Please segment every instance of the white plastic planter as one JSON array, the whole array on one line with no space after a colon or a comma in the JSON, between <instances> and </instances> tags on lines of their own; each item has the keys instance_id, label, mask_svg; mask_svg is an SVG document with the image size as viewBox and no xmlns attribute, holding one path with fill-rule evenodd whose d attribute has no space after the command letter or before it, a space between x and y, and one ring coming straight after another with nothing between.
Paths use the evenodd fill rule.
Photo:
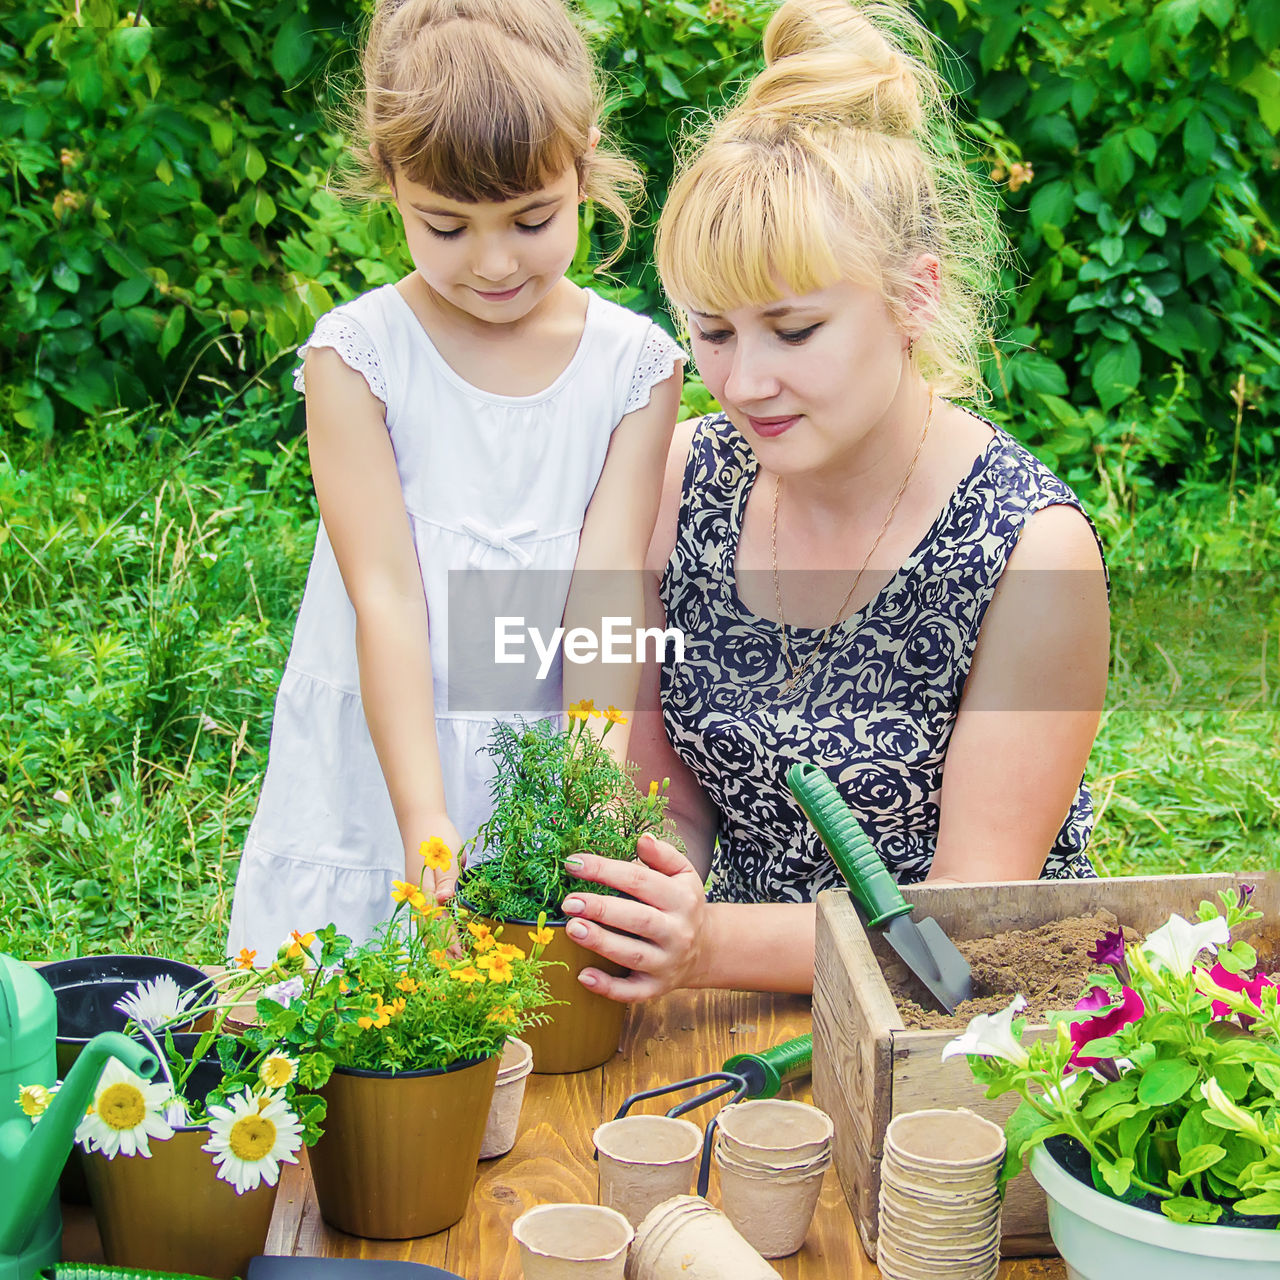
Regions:
<instances>
[{"instance_id":1,"label":"white plastic planter","mask_svg":"<svg viewBox=\"0 0 1280 1280\"><path fill-rule=\"evenodd\" d=\"M1031 1153L1030 1171L1047 1195L1050 1233L1066 1265L1068 1280L1113 1280L1117 1277L1157 1277L1161 1280L1276 1280L1280 1275L1280 1230L1221 1227L1214 1225L1176 1223L1157 1213L1129 1206L1095 1191L1067 1172L1040 1146Z\"/></svg>"}]
</instances>

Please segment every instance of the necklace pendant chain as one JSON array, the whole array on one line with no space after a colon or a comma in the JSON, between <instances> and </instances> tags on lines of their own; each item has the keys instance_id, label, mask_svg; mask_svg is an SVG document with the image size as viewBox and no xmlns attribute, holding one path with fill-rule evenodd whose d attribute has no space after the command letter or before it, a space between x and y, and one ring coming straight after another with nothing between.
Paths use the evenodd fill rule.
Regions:
<instances>
[{"instance_id":1,"label":"necklace pendant chain","mask_svg":"<svg viewBox=\"0 0 1280 1280\"><path fill-rule=\"evenodd\" d=\"M930 429L934 406L934 392L930 387L928 404L922 430L909 464L877 534L870 547L833 619L823 631L807 658L797 667L792 655L781 597L781 583L777 552L778 509L781 477L775 477L772 508L771 537L772 572L777 616L781 632L783 657L790 675L782 684L778 697L790 694L813 664L831 632L841 621L873 556L889 527L914 473Z\"/></svg>"}]
</instances>

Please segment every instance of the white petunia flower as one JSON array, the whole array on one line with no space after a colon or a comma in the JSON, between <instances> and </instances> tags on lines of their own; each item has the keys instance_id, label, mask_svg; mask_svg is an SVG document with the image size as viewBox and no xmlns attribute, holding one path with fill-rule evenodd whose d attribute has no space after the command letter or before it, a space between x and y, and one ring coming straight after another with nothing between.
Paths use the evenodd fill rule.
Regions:
<instances>
[{"instance_id":1,"label":"white petunia flower","mask_svg":"<svg viewBox=\"0 0 1280 1280\"><path fill-rule=\"evenodd\" d=\"M179 1020L189 1007L195 995L192 991L182 991L172 976L165 974L149 982L140 983L135 990L117 1001L113 1007L131 1019L138 1025L152 1031Z\"/></svg>"},{"instance_id":2,"label":"white petunia flower","mask_svg":"<svg viewBox=\"0 0 1280 1280\"><path fill-rule=\"evenodd\" d=\"M1221 1127L1238 1132L1265 1146L1268 1142L1268 1136L1258 1116L1253 1112L1236 1104L1227 1094L1215 1077L1210 1077L1200 1084L1200 1092L1210 1108L1205 1112L1205 1119Z\"/></svg>"},{"instance_id":3,"label":"white petunia flower","mask_svg":"<svg viewBox=\"0 0 1280 1280\"><path fill-rule=\"evenodd\" d=\"M232 1184L239 1195L254 1189L262 1182L270 1186L278 1181L281 1162L297 1163L296 1152L302 1147L301 1124L284 1098L270 1093L257 1097L248 1088L222 1105L209 1107L211 1139L202 1149L213 1154L214 1163L219 1166L218 1177Z\"/></svg>"},{"instance_id":4,"label":"white petunia flower","mask_svg":"<svg viewBox=\"0 0 1280 1280\"><path fill-rule=\"evenodd\" d=\"M1012 1032L1011 1025L1015 1016L1026 1004L1026 998L1018 994L1005 1009L995 1014L980 1014L971 1020L965 1032L945 1046L942 1052L942 1060L957 1055L973 1055L998 1058L1023 1067L1029 1062L1029 1054Z\"/></svg>"},{"instance_id":5,"label":"white petunia flower","mask_svg":"<svg viewBox=\"0 0 1280 1280\"><path fill-rule=\"evenodd\" d=\"M166 1083L154 1084L142 1079L113 1057L104 1068L91 1104L76 1130L76 1140L88 1151L100 1151L110 1160L118 1154L150 1156L149 1138L167 1140L173 1136L173 1129L163 1114L172 1097L172 1090Z\"/></svg>"},{"instance_id":6,"label":"white petunia flower","mask_svg":"<svg viewBox=\"0 0 1280 1280\"><path fill-rule=\"evenodd\" d=\"M1175 912L1165 925L1149 934L1142 944L1142 949L1147 956L1181 979L1189 974L1200 952L1205 949L1215 954L1218 946L1229 943L1230 937L1226 920L1219 915L1208 921L1192 924Z\"/></svg>"}]
</instances>

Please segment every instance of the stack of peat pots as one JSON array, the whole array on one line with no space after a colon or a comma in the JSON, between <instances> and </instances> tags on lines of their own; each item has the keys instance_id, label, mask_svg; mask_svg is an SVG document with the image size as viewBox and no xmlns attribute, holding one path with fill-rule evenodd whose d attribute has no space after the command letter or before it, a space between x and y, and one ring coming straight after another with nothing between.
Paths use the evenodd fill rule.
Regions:
<instances>
[{"instance_id":1,"label":"stack of peat pots","mask_svg":"<svg viewBox=\"0 0 1280 1280\"><path fill-rule=\"evenodd\" d=\"M994 1123L963 1109L931 1109L902 1114L887 1126L881 1170L877 1264L884 1280L995 1280L999 1268L1000 1212L997 1178L1006 1151L1003 1131Z\"/></svg>"},{"instance_id":2,"label":"stack of peat pots","mask_svg":"<svg viewBox=\"0 0 1280 1280\"><path fill-rule=\"evenodd\" d=\"M676 1196L655 1207L644 1219L637 1231L626 1274L629 1280L778 1280L778 1274L743 1237L726 1216L699 1196Z\"/></svg>"},{"instance_id":3,"label":"stack of peat pots","mask_svg":"<svg viewBox=\"0 0 1280 1280\"><path fill-rule=\"evenodd\" d=\"M752 1100L727 1107L719 1114L715 1161L719 1176L720 1200L729 1221L764 1258L787 1257L802 1248L832 1156L833 1125L829 1116L818 1108L799 1102L770 1098Z\"/></svg>"}]
</instances>

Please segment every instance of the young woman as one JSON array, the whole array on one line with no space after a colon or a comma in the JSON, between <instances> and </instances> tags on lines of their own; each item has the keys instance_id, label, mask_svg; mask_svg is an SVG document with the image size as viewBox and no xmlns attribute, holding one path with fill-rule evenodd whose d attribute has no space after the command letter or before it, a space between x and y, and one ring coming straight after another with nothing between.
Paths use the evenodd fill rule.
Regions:
<instances>
[{"instance_id":1,"label":"young woman","mask_svg":"<svg viewBox=\"0 0 1280 1280\"><path fill-rule=\"evenodd\" d=\"M629 899L577 893L565 902L573 937L632 971L621 979L588 969L583 983L623 1001L688 984L802 991L811 989L816 892L841 884L839 873L784 785L789 765L810 760L831 774L895 879L939 882L1087 876L1092 807L1082 776L1100 717L1108 657L1107 581L1097 538L1074 493L1010 436L956 401L977 394L999 239L993 205L961 163L926 31L899 5L786 0L765 32L766 69L682 166L660 221L657 258L665 289L688 323L696 365L724 412L677 429L650 558L665 624L685 633L684 659L649 675L649 699L662 711L637 717L630 744L641 781L670 776L671 811L689 854L647 837L634 866L583 856L578 875L624 890Z\"/></svg>"}]
</instances>

